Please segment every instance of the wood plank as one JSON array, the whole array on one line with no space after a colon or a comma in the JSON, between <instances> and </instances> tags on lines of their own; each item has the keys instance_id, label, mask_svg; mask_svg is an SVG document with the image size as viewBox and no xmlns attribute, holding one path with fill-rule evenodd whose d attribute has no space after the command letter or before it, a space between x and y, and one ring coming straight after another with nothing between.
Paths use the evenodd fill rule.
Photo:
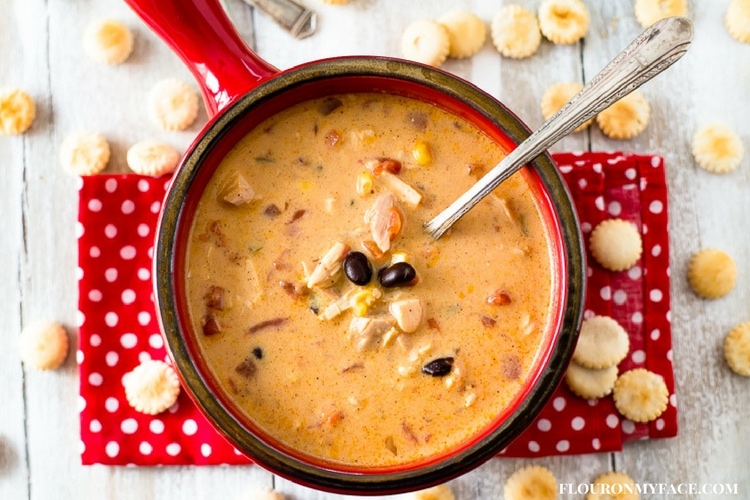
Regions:
<instances>
[{"instance_id":1,"label":"wood plank","mask_svg":"<svg viewBox=\"0 0 750 500\"><path fill-rule=\"evenodd\" d=\"M746 194L750 185L746 159L739 171L723 176L710 174L697 167L690 152L690 143L694 131L710 121L725 122L746 139L750 131L744 110L736 104L748 100L748 92L739 82L750 58L749 48L731 39L724 27L723 17L728 1L707 4L692 2L690 15L695 24L695 40L688 54L666 73L644 86L642 91L652 105L651 121L645 133L631 141L612 141L597 133L592 136L592 147L599 149L617 149L656 153L665 157L669 187L671 250L673 354L677 388L680 434L674 439L629 444L616 456L615 468L629 472L640 483L739 483L740 491L750 491L747 472L750 467L749 455L741 452L732 443L745 442L750 435L746 426L738 424L749 409L750 387L727 369L720 349L724 334L737 323L748 320L747 262L750 243L746 214L750 213L750 202ZM689 289L685 276L687 262L694 252L705 247L717 247L729 252L739 265L738 289L724 299L712 302L699 299ZM587 73L602 65L641 30L626 6L608 3L594 29L615 26L601 44L587 44L585 57ZM696 498L716 498L706 493Z\"/></svg>"},{"instance_id":2,"label":"wood plank","mask_svg":"<svg viewBox=\"0 0 750 500\"><path fill-rule=\"evenodd\" d=\"M354 2L340 7L315 5L321 16L319 32L306 40L294 41L268 20L258 16L256 23L258 53L277 67L286 68L325 56L368 54L400 57L399 40L403 30L413 19L436 18L457 7L452 1L434 1L429 4L407 3L383 0L383 5L375 6L373 2ZM583 81L580 46L555 46L547 41L543 43L538 53L531 58L519 61L502 58L489 40L480 52L471 58L463 60L448 60L442 68L469 81L500 100L532 128L538 127L543 120L539 106L541 95L548 86L558 81ZM548 465L560 479L576 483L609 466L609 454L599 454L572 458L560 457L537 460L512 460L501 458L491 460L473 472L450 483L458 499L500 498L505 479L517 468L530 462ZM275 487L294 498L316 499L331 498L353 498L317 492L277 478ZM476 13L488 24L500 8L494 3L477 0L462 2L461 7ZM579 133L564 139L554 150L586 150L588 142L587 133ZM535 10L537 2L525 1L527 8Z\"/></svg>"},{"instance_id":3,"label":"wood plank","mask_svg":"<svg viewBox=\"0 0 750 500\"><path fill-rule=\"evenodd\" d=\"M750 385L727 369L720 349L724 334L737 323L749 320L750 236L748 229L750 174L748 154L738 171L722 176L703 172L692 160L689 143L696 128L710 121L721 121L735 128L750 151L750 127L744 104L750 101L750 45L734 41L724 29L723 16L729 0L689 3L697 31L691 53L667 73L642 89L653 106L648 131L629 142L606 139L597 128L566 138L552 150L620 150L660 153L666 160L669 186L674 352L681 431L676 439L627 444L623 453L524 460L497 458L451 483L458 499L500 498L506 477L527 462L548 465L560 482L581 484L612 467L629 472L640 483L737 483L741 495L750 491L750 455L743 449L750 436L743 418L750 410ZM162 78L177 77L192 83L191 76L178 59L120 2L96 2L89 0L0 0L5 15L0 18L1 86L18 86L30 91L38 105L38 118L29 133L19 137L0 137L0 163L4 170L0 191L0 206L7 238L1 239L0 300L4 305L0 326L8 339L15 339L23 325L43 317L63 322L76 343L76 255L74 232L76 213L76 180L62 172L57 161L58 144L70 133L83 127L101 132L112 142L112 160L107 172L126 172L125 150L138 139L157 138L184 150L206 121L205 112L187 132L164 133L148 120L145 99L152 85ZM275 486L293 499L354 498L330 495L292 484L256 467L82 467L79 460L77 374L73 352L61 370L45 374L22 369L12 340L0 359L0 498L115 498L119 499L236 498L254 487ZM240 0L222 0L245 37L269 62L283 69L322 57L358 54L399 56L399 39L405 25L418 18L435 18L456 7L471 9L488 23L501 6L486 0L407 2L396 0L357 0L341 7L303 0L321 14L318 34L297 42L262 15L255 18ZM468 80L503 102L533 129L543 123L538 102L547 86L557 81L589 79L640 31L632 13L632 2L587 2L593 17L590 32L582 46L564 47L544 42L538 53L524 61L503 60L489 43L471 59L447 62L443 68ZM699 300L688 288L684 270L693 251L709 246L727 250L739 266L738 286L728 297L715 301ZM122 19L136 32L136 48L130 60L118 67L98 66L83 55L80 36L89 21L104 16ZM522 0L522 4L535 11L538 0Z\"/></svg>"},{"instance_id":4,"label":"wood plank","mask_svg":"<svg viewBox=\"0 0 750 500\"><path fill-rule=\"evenodd\" d=\"M541 97L549 86L558 82L583 82L580 44L569 46L555 45L544 39L539 49L531 58L519 60L500 58L501 76L498 88L498 97L524 121L532 131L540 127L544 121L540 108ZM608 453L571 457L549 457L536 460L522 459L497 459L489 462L475 472L458 480L456 489L468 498L501 498L505 481L515 470L530 463L544 465L554 473L560 483L577 483L590 474L605 467L609 460ZM587 149L589 130L569 135L552 148L551 151L582 151ZM520 3L532 12L536 12L537 2L525 1ZM573 498L564 493L560 498ZM590 32L589 37L597 35ZM478 476L476 481L472 476Z\"/></svg>"},{"instance_id":5,"label":"wood plank","mask_svg":"<svg viewBox=\"0 0 750 500\"><path fill-rule=\"evenodd\" d=\"M127 148L137 140L157 138L181 148L186 147L206 120L205 112L186 132L162 132L147 119L146 96L152 85L161 78L176 77L191 83L191 76L176 57L123 4L79 3L71 8L70 2L48 2L37 2L38 15L17 24L27 26L49 20L49 30L39 26L27 33L49 33L49 43L29 43L32 49L43 52L33 68L37 74L50 75L39 94L55 96L46 107L55 111L41 115L40 123L49 123L39 135L27 161L28 174L26 217L27 221L28 259L23 268L25 316L36 317L45 314L63 322L71 332L72 345L76 346L76 296L71 292L76 282L76 252L73 234L77 207L76 180L64 173L56 162L58 143L71 132L85 128L103 133L111 143L112 159L107 172L128 171L124 159ZM63 369L50 374L29 374L26 383L29 462L32 475L30 496L34 498L82 498L163 499L197 497L229 497L243 490L248 479L257 484L271 485L271 475L257 467L141 468L81 466L79 456L78 413L75 357L72 353ZM124 20L136 34L136 48L130 59L120 67L105 67L89 61L81 51L80 34L89 22L100 17L112 17Z\"/></svg>"},{"instance_id":6,"label":"wood plank","mask_svg":"<svg viewBox=\"0 0 750 500\"><path fill-rule=\"evenodd\" d=\"M482 52L471 59L471 71L467 77L501 101L525 123L531 131L536 130L544 121L540 108L541 95L552 84L558 82L583 82L580 45L562 46L543 40L538 51L528 59L516 60L501 57L489 42ZM458 498L474 499L501 498L505 481L516 469L532 463L546 466L554 473L560 483L578 483L590 474L605 468L609 460L609 454L593 454L584 456L568 457L549 457L537 459L517 459L499 458L491 460L473 472L450 483ZM553 147L551 151L582 151L587 149L588 135L587 131L570 135ZM497 5L474 1L473 11L490 22L499 9ZM517 2L533 12L537 9L537 1ZM560 498L574 498L564 493Z\"/></svg>"},{"instance_id":7,"label":"wood plank","mask_svg":"<svg viewBox=\"0 0 750 500\"><path fill-rule=\"evenodd\" d=\"M0 185L0 211L2 215L4 236L0 239L0 255L3 259L3 264L0 268L0 301L5 305L0 318L0 329L6 348L0 350L0 402L0 498L28 498L30 478L26 445L24 385L24 372L18 354L18 340L23 324L21 269L26 258L25 223L23 216L23 207L26 202L25 184L29 149L44 127L38 124L47 115L44 82L38 82L33 71L23 65L25 55L33 49L33 39L18 32L27 15L39 14L40 2L35 2L23 10L20 4L5 5L4 14L0 20L0 45L3 49L4 64L0 64L0 88L20 88L30 94L40 108L37 120L24 136L0 136L0 167L3 173L3 181Z\"/></svg>"}]
</instances>

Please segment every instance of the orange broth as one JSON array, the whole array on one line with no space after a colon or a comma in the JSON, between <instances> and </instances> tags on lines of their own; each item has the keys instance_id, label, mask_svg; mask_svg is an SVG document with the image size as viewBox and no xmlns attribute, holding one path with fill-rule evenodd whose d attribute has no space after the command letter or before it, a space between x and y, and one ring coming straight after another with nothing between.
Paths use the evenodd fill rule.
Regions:
<instances>
[{"instance_id":1,"label":"orange broth","mask_svg":"<svg viewBox=\"0 0 750 500\"><path fill-rule=\"evenodd\" d=\"M450 232L435 242L422 225L461 194L504 155L504 150L472 125L428 103L399 96L362 93L302 102L266 120L244 137L222 161L198 203L188 247L186 284L190 315L202 356L226 396L261 430L298 452L345 464L369 467L398 465L435 456L466 441L490 423L517 397L534 363L548 327L552 291L549 239L538 207L522 174L514 175L464 217ZM349 252L361 252L373 268L373 276L365 286L351 282L344 267ZM416 279L390 288L380 285L378 271L404 261L416 271Z\"/></svg>"}]
</instances>

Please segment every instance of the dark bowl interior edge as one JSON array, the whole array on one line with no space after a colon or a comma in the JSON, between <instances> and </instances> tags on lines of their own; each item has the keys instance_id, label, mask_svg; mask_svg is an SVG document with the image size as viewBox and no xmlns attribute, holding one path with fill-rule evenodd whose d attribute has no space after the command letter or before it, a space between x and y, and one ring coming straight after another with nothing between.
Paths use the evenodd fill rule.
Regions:
<instances>
[{"instance_id":1,"label":"dark bowl interior edge","mask_svg":"<svg viewBox=\"0 0 750 500\"><path fill-rule=\"evenodd\" d=\"M317 80L344 75L363 75L411 81L437 90L461 101L496 123L513 141L520 142L531 133L514 114L493 98L471 84L439 70L404 61L384 58L355 57L319 61L283 72L262 84L232 105L209 125L187 154L167 194L157 233L154 263L157 310L169 351L192 398L208 416L223 411L207 389L203 377L190 362L191 355L182 341L177 326L178 313L173 300L175 272L173 254L182 214L180 208L199 167L214 145L250 108L290 88ZM462 452L426 473L410 471L398 472L377 477L322 470L295 461L281 452L267 451L255 439L238 439L240 427L231 417L209 417L231 442L252 450L252 458L279 475L323 490L361 494L381 494L402 492L440 483L467 472L493 456L512 441L533 420L549 399L560 381L574 349L582 314L585 289L584 267L585 255L577 218L568 190L550 156L546 152L533 162L533 166L547 189L561 223L561 232L568 274L569 295L562 321L562 331L552 349L553 355L527 400L495 431L485 438L478 451Z\"/></svg>"}]
</instances>

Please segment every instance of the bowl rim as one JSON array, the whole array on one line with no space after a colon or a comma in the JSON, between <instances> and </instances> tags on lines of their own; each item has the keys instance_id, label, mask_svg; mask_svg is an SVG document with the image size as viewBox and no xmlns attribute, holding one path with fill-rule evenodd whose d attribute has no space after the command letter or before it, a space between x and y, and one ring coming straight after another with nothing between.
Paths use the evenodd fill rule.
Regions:
<instances>
[{"instance_id":1,"label":"bowl rim","mask_svg":"<svg viewBox=\"0 0 750 500\"><path fill-rule=\"evenodd\" d=\"M471 445L444 459L412 470L406 466L376 475L304 463L284 451L269 446L260 439L247 433L223 408L209 390L204 374L199 371L182 337L179 307L175 298L178 265L175 261L180 234L190 223L184 212L185 202L200 170L221 140L250 113L293 89L341 78L393 80L423 87L455 101L475 114L486 119L512 143L518 144L531 133L524 123L499 101L467 81L438 69L399 59L355 56L314 61L279 73L260 84L212 119L186 153L169 186L158 221L153 258L154 299L160 327L169 354L188 394L215 428L240 450L260 465L285 478L315 488L333 492L355 494L379 494L404 492L440 483L469 471L501 451L530 424L554 392L572 355L583 312L585 293L585 253L576 211L566 185L548 153L542 154L531 164L543 187L542 196L557 218L559 241L562 263L561 276L567 277L567 282L560 284L565 296L560 306L559 330L548 350L550 354L526 397L505 421L479 440L470 439ZM286 108L299 101L283 104Z\"/></svg>"}]
</instances>

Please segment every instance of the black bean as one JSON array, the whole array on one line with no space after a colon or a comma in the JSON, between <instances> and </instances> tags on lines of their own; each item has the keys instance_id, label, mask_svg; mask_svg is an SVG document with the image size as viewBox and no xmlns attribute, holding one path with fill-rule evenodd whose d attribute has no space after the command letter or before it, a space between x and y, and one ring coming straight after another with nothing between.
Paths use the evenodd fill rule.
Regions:
<instances>
[{"instance_id":1,"label":"black bean","mask_svg":"<svg viewBox=\"0 0 750 500\"><path fill-rule=\"evenodd\" d=\"M346 277L354 284L362 286L367 285L371 280L373 272L372 266L366 256L362 253L357 251L348 253L343 262L343 266Z\"/></svg>"},{"instance_id":2,"label":"black bean","mask_svg":"<svg viewBox=\"0 0 750 500\"><path fill-rule=\"evenodd\" d=\"M450 373L454 362L454 357L446 357L444 358L438 358L433 360L429 362L423 366L421 371L425 374L430 375L434 377L442 377Z\"/></svg>"},{"instance_id":3,"label":"black bean","mask_svg":"<svg viewBox=\"0 0 750 500\"><path fill-rule=\"evenodd\" d=\"M383 287L389 288L401 286L411 286L415 284L416 280L416 271L413 266L405 262L399 262L380 270L378 276L380 283Z\"/></svg>"}]
</instances>

